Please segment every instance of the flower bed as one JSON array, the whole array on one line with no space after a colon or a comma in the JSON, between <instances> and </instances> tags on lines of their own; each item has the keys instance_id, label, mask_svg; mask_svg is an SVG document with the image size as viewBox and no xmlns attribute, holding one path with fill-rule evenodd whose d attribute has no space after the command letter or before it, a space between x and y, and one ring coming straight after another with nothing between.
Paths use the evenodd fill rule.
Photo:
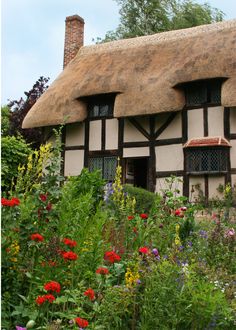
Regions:
<instances>
[{"instance_id":1,"label":"flower bed","mask_svg":"<svg viewBox=\"0 0 236 330\"><path fill-rule=\"evenodd\" d=\"M160 329L232 329L235 325L236 289L235 275L236 269L236 224L223 216L195 222L194 218L196 206L188 205L184 197L176 197L174 192L165 193L165 199L157 195L149 214L135 212L135 200L124 193L121 183L121 172L119 166L111 194L103 200L102 192L104 183L98 172L89 174L85 169L79 178L71 178L61 186L57 182L63 179L58 175L58 148L52 155L46 171L38 173L35 181L34 165L27 174L27 181L21 184L24 174L20 174L13 195L2 198L2 329L100 329L138 329L143 330Z\"/></svg>"}]
</instances>

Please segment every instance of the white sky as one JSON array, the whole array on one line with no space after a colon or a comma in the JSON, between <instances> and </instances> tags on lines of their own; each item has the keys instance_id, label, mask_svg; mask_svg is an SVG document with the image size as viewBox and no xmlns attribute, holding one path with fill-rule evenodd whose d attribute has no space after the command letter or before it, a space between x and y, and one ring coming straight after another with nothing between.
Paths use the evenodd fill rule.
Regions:
<instances>
[{"instance_id":1,"label":"white sky","mask_svg":"<svg viewBox=\"0 0 236 330\"><path fill-rule=\"evenodd\" d=\"M24 91L28 91L40 76L50 77L50 82L52 82L62 70L64 45L64 38L65 20L66 16L77 14L84 18L85 22L85 45L92 44L92 38L103 37L108 30L113 30L118 26L119 20L119 8L114 0L2 0L1 13L1 83L1 105L6 104L8 99L12 100L17 99L24 95ZM226 14L225 19L229 19L236 18L236 0L198 0L199 3L207 2L212 6L222 10Z\"/></svg>"}]
</instances>

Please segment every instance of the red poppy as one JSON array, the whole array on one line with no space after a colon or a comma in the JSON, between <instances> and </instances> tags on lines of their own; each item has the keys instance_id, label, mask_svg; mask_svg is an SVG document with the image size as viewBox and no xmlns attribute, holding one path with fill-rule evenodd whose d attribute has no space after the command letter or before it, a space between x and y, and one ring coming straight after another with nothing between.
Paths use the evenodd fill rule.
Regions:
<instances>
[{"instance_id":1,"label":"red poppy","mask_svg":"<svg viewBox=\"0 0 236 330\"><path fill-rule=\"evenodd\" d=\"M55 281L53 281L46 283L44 286L44 288L46 291L50 291L59 293L61 291L61 287L59 283Z\"/></svg>"},{"instance_id":2,"label":"red poppy","mask_svg":"<svg viewBox=\"0 0 236 330\"><path fill-rule=\"evenodd\" d=\"M93 289L89 288L84 292L84 295L88 297L91 301L95 299L95 293Z\"/></svg>"},{"instance_id":3,"label":"red poppy","mask_svg":"<svg viewBox=\"0 0 236 330\"><path fill-rule=\"evenodd\" d=\"M143 214L140 214L140 217L143 219L147 219L148 217L149 216L145 213L141 213Z\"/></svg>"},{"instance_id":4,"label":"red poppy","mask_svg":"<svg viewBox=\"0 0 236 330\"><path fill-rule=\"evenodd\" d=\"M74 319L76 320L75 321L77 325L81 328L86 328L89 324L89 322L85 319L83 319L79 317L78 317Z\"/></svg>"},{"instance_id":5,"label":"red poppy","mask_svg":"<svg viewBox=\"0 0 236 330\"><path fill-rule=\"evenodd\" d=\"M65 260L77 260L78 256L77 254L71 251L67 252L63 252L62 255Z\"/></svg>"},{"instance_id":6,"label":"red poppy","mask_svg":"<svg viewBox=\"0 0 236 330\"><path fill-rule=\"evenodd\" d=\"M131 216L126 217L129 219L127 220L133 220L134 218L135 217L131 215Z\"/></svg>"},{"instance_id":7,"label":"red poppy","mask_svg":"<svg viewBox=\"0 0 236 330\"><path fill-rule=\"evenodd\" d=\"M31 240L33 240L37 242L40 242L44 240L44 237L41 235L37 233L31 235Z\"/></svg>"},{"instance_id":8,"label":"red poppy","mask_svg":"<svg viewBox=\"0 0 236 330\"><path fill-rule=\"evenodd\" d=\"M47 199L47 194L40 194L39 196L41 200L41 201L45 202Z\"/></svg>"},{"instance_id":9,"label":"red poppy","mask_svg":"<svg viewBox=\"0 0 236 330\"><path fill-rule=\"evenodd\" d=\"M150 252L148 248L146 247L141 247L140 249L139 247L139 252L143 254L148 254Z\"/></svg>"},{"instance_id":10,"label":"red poppy","mask_svg":"<svg viewBox=\"0 0 236 330\"><path fill-rule=\"evenodd\" d=\"M77 244L77 242L73 240L67 239L69 238L64 238L63 240L64 244L65 244L67 245L71 248L75 247Z\"/></svg>"},{"instance_id":11,"label":"red poppy","mask_svg":"<svg viewBox=\"0 0 236 330\"><path fill-rule=\"evenodd\" d=\"M121 260L121 257L113 251L107 251L106 253L105 251L104 260L108 261L113 264L113 263L118 262Z\"/></svg>"},{"instance_id":12,"label":"red poppy","mask_svg":"<svg viewBox=\"0 0 236 330\"><path fill-rule=\"evenodd\" d=\"M104 267L101 267L97 269L96 272L97 274L106 275L110 272L109 271L108 269Z\"/></svg>"}]
</instances>

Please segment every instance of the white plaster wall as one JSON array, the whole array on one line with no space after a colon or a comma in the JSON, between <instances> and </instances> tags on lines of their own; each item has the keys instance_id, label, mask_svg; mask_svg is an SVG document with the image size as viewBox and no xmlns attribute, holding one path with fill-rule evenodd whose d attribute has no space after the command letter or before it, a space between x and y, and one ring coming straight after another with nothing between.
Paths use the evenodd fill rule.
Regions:
<instances>
[{"instance_id":1,"label":"white plaster wall","mask_svg":"<svg viewBox=\"0 0 236 330\"><path fill-rule=\"evenodd\" d=\"M230 143L232 147L230 149L230 154L231 166L232 168L236 168L236 140L231 140Z\"/></svg>"},{"instance_id":2,"label":"white plaster wall","mask_svg":"<svg viewBox=\"0 0 236 330\"><path fill-rule=\"evenodd\" d=\"M160 135L158 138L158 139L162 139L177 138L182 137L182 128L181 115L179 112L177 115L169 125Z\"/></svg>"},{"instance_id":3,"label":"white plaster wall","mask_svg":"<svg viewBox=\"0 0 236 330\"><path fill-rule=\"evenodd\" d=\"M217 189L221 183L224 187L225 183L225 179L224 176L220 176L214 177L209 176L208 178L209 190L209 198L218 198L222 199L224 197L222 193L218 192Z\"/></svg>"},{"instance_id":4,"label":"white plaster wall","mask_svg":"<svg viewBox=\"0 0 236 330\"><path fill-rule=\"evenodd\" d=\"M188 139L199 137L203 137L204 135L203 116L203 109L195 109L193 110L189 110L188 113Z\"/></svg>"},{"instance_id":5,"label":"white plaster wall","mask_svg":"<svg viewBox=\"0 0 236 330\"><path fill-rule=\"evenodd\" d=\"M205 194L205 181L204 177L200 176L190 176L189 179L189 198L190 202L194 202L199 201L199 192L196 188L195 185L200 185L200 189L203 193L204 196Z\"/></svg>"},{"instance_id":6,"label":"white plaster wall","mask_svg":"<svg viewBox=\"0 0 236 330\"><path fill-rule=\"evenodd\" d=\"M221 106L217 106L219 107L212 107L208 108L208 135L211 136L224 136L224 108Z\"/></svg>"},{"instance_id":7,"label":"white plaster wall","mask_svg":"<svg viewBox=\"0 0 236 330\"><path fill-rule=\"evenodd\" d=\"M135 128L135 126L131 124L128 120L125 120L124 127L124 142L134 142L147 141L147 138Z\"/></svg>"},{"instance_id":8,"label":"white plaster wall","mask_svg":"<svg viewBox=\"0 0 236 330\"><path fill-rule=\"evenodd\" d=\"M90 121L89 126L90 124L89 131L89 150L93 151L94 150L101 150L101 133L102 129L101 127L102 123L101 120L93 120L95 121Z\"/></svg>"},{"instance_id":9,"label":"white plaster wall","mask_svg":"<svg viewBox=\"0 0 236 330\"><path fill-rule=\"evenodd\" d=\"M109 150L118 149L118 120L116 119L108 119L110 120L106 120L106 136L105 149Z\"/></svg>"},{"instance_id":10,"label":"white plaster wall","mask_svg":"<svg viewBox=\"0 0 236 330\"><path fill-rule=\"evenodd\" d=\"M178 144L174 145L162 146L159 146L155 148L156 156L156 171L168 171L183 170L183 149L182 145Z\"/></svg>"},{"instance_id":11,"label":"white plaster wall","mask_svg":"<svg viewBox=\"0 0 236 330\"><path fill-rule=\"evenodd\" d=\"M167 178L157 178L156 183L156 192L160 193L161 195L163 192L163 190L169 190L169 185L166 181ZM183 177L178 177L174 182L174 183L172 187L172 191L177 190L179 190L179 193L176 193L177 196L181 196L183 193Z\"/></svg>"},{"instance_id":12,"label":"white plaster wall","mask_svg":"<svg viewBox=\"0 0 236 330\"><path fill-rule=\"evenodd\" d=\"M84 151L82 150L67 150L69 151L65 151L65 176L72 176L79 175L84 165Z\"/></svg>"},{"instance_id":13,"label":"white plaster wall","mask_svg":"<svg viewBox=\"0 0 236 330\"><path fill-rule=\"evenodd\" d=\"M230 133L236 133L236 107L232 108L230 110Z\"/></svg>"},{"instance_id":14,"label":"white plaster wall","mask_svg":"<svg viewBox=\"0 0 236 330\"><path fill-rule=\"evenodd\" d=\"M137 148L124 148L123 151L123 156L124 158L131 157L149 157L150 153L149 152L149 148L147 147L139 147Z\"/></svg>"},{"instance_id":15,"label":"white plaster wall","mask_svg":"<svg viewBox=\"0 0 236 330\"><path fill-rule=\"evenodd\" d=\"M66 143L65 141L66 146L73 146L80 145L84 145L84 123L73 123L75 124L70 124L66 126Z\"/></svg>"},{"instance_id":16,"label":"white plaster wall","mask_svg":"<svg viewBox=\"0 0 236 330\"><path fill-rule=\"evenodd\" d=\"M145 117L141 116L142 117L136 117L136 119L141 126L149 133L150 133L149 117Z\"/></svg>"},{"instance_id":17,"label":"white plaster wall","mask_svg":"<svg viewBox=\"0 0 236 330\"><path fill-rule=\"evenodd\" d=\"M155 118L155 130L159 129L166 121L170 115L169 113L162 113L158 114Z\"/></svg>"}]
</instances>

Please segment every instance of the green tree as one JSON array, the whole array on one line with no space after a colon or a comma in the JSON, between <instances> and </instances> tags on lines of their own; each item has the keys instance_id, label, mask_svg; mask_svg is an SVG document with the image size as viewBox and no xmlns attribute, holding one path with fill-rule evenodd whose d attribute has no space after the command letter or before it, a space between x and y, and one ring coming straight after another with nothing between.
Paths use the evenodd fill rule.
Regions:
<instances>
[{"instance_id":1,"label":"green tree","mask_svg":"<svg viewBox=\"0 0 236 330\"><path fill-rule=\"evenodd\" d=\"M107 32L104 39L102 42L126 38L130 38L144 35L148 35L160 32L185 28L221 21L223 20L224 14L221 10L211 7L208 3L202 4L196 3L195 1L189 0L115 0L120 7L119 13L120 15L120 23L116 30Z\"/></svg>"}]
</instances>

